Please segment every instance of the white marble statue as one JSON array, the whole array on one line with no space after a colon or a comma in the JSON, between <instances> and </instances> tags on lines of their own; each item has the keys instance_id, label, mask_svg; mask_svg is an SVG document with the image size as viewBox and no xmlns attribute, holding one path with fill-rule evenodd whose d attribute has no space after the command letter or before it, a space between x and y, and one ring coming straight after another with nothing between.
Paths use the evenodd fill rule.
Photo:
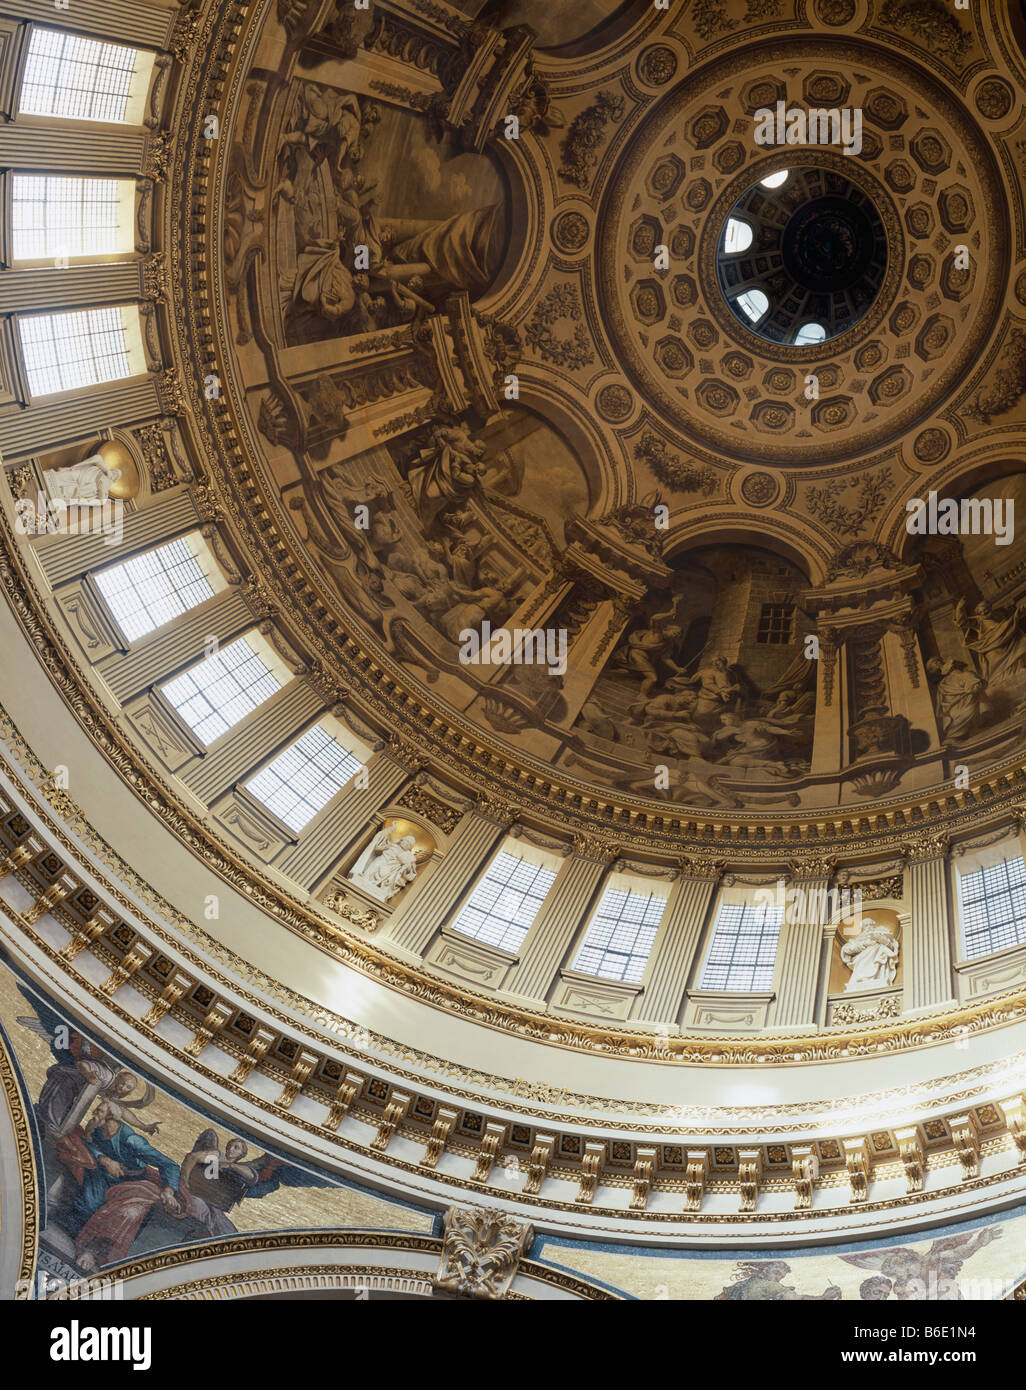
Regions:
<instances>
[{"instance_id":1,"label":"white marble statue","mask_svg":"<svg viewBox=\"0 0 1026 1390\"><path fill-rule=\"evenodd\" d=\"M853 972L845 987L845 993L890 987L895 983L899 945L891 929L867 916L862 921L859 934L842 945L840 953L842 962Z\"/></svg>"},{"instance_id":2,"label":"white marble statue","mask_svg":"<svg viewBox=\"0 0 1026 1390\"><path fill-rule=\"evenodd\" d=\"M350 880L379 900L387 902L416 877L419 865L415 849L416 841L413 835L407 834L397 840L393 838L394 829L386 828L379 832L357 862L350 874Z\"/></svg>"},{"instance_id":3,"label":"white marble statue","mask_svg":"<svg viewBox=\"0 0 1026 1390\"><path fill-rule=\"evenodd\" d=\"M108 500L111 487L121 478L121 470L109 467L101 455L94 454L74 465L48 470L45 474L45 481L51 498L71 503L103 503Z\"/></svg>"}]
</instances>

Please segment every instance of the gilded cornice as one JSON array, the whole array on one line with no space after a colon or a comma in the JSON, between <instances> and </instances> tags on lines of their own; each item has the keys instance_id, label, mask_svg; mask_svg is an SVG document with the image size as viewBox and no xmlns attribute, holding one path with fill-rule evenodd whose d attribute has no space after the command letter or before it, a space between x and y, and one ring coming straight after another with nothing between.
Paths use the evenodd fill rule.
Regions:
<instances>
[{"instance_id":1,"label":"gilded cornice","mask_svg":"<svg viewBox=\"0 0 1026 1390\"><path fill-rule=\"evenodd\" d=\"M35 1155L28 1118L28 1114L12 1061L2 1040L0 1040L0 1081L17 1151L19 1176L21 1185L21 1218L22 1244L17 1285L12 1297L16 1299L28 1297L38 1252L39 1200ZM5 1211L2 1219L6 1223L15 1221L12 1214Z\"/></svg>"}]
</instances>

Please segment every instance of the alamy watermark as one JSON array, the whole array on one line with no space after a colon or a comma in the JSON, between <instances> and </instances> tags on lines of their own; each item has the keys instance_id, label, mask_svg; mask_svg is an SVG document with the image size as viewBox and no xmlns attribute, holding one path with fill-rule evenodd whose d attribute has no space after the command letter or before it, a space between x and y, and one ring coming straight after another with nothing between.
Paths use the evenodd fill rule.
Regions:
<instances>
[{"instance_id":1,"label":"alamy watermark","mask_svg":"<svg viewBox=\"0 0 1026 1390\"><path fill-rule=\"evenodd\" d=\"M567 630L562 628L535 629L517 628L501 628L494 631L489 621L485 620L479 629L462 629L459 634L460 645L459 658L462 664L508 665L533 665L546 666L550 675L564 675L567 667Z\"/></svg>"},{"instance_id":2,"label":"alamy watermark","mask_svg":"<svg viewBox=\"0 0 1026 1390\"><path fill-rule=\"evenodd\" d=\"M23 497L15 502L15 531L21 535L69 534L101 534L106 545L120 544L123 538L124 518L124 501L107 497L104 501L67 500L63 498L49 498L38 492L35 498Z\"/></svg>"},{"instance_id":3,"label":"alamy watermark","mask_svg":"<svg viewBox=\"0 0 1026 1390\"><path fill-rule=\"evenodd\" d=\"M755 113L756 128L754 138L757 145L838 145L845 156L856 156L861 153L863 140L863 114L861 108L817 108L787 107L785 100L779 100L774 108L759 108Z\"/></svg>"},{"instance_id":4,"label":"alamy watermark","mask_svg":"<svg viewBox=\"0 0 1026 1390\"><path fill-rule=\"evenodd\" d=\"M959 534L992 535L997 545L1008 545L1014 537L1014 499L1010 498L940 498L936 492L930 491L926 498L912 498L906 504L907 516L906 525L908 533L914 535L955 535Z\"/></svg>"}]
</instances>

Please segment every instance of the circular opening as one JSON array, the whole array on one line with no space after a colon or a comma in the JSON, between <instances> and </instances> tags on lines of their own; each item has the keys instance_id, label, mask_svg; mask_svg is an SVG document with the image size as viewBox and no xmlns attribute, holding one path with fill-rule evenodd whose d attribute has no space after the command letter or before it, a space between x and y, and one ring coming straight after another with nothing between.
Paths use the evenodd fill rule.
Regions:
<instances>
[{"instance_id":1,"label":"circular opening","mask_svg":"<svg viewBox=\"0 0 1026 1390\"><path fill-rule=\"evenodd\" d=\"M846 332L869 308L881 287L886 267L886 239L882 220L868 194L843 174L817 165L777 171L749 187L726 216L717 259L718 280L725 299L739 321L768 341L808 347Z\"/></svg>"}]
</instances>

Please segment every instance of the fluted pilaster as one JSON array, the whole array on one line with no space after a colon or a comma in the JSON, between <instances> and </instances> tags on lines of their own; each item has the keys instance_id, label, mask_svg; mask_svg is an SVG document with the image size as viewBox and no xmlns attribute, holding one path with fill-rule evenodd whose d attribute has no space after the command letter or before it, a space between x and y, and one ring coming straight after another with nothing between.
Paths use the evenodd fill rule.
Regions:
<instances>
[{"instance_id":1,"label":"fluted pilaster","mask_svg":"<svg viewBox=\"0 0 1026 1390\"><path fill-rule=\"evenodd\" d=\"M713 869L703 873L685 872L673 885L659 936L655 944L648 982L636 1017L645 1021L676 1022L683 1004L687 983L708 917L719 874Z\"/></svg>"},{"instance_id":2,"label":"fluted pilaster","mask_svg":"<svg viewBox=\"0 0 1026 1390\"><path fill-rule=\"evenodd\" d=\"M465 890L481 869L497 843L509 828L476 811L469 811L464 815L447 845L445 855L396 921L391 934L393 942L411 953L422 954L436 931L448 917Z\"/></svg>"},{"instance_id":3,"label":"fluted pilaster","mask_svg":"<svg viewBox=\"0 0 1026 1390\"><path fill-rule=\"evenodd\" d=\"M605 873L606 863L572 855L564 862L548 896L526 938L520 953L521 958L505 985L508 991L530 998L544 998L552 984L566 951L587 911L595 892Z\"/></svg>"},{"instance_id":4,"label":"fluted pilaster","mask_svg":"<svg viewBox=\"0 0 1026 1390\"><path fill-rule=\"evenodd\" d=\"M931 838L914 846L909 861L907 877L910 914L910 921L903 947L904 953L905 1009L923 1009L948 1001L953 996L947 878L947 858L945 841Z\"/></svg>"},{"instance_id":5,"label":"fluted pilaster","mask_svg":"<svg viewBox=\"0 0 1026 1390\"><path fill-rule=\"evenodd\" d=\"M383 751L375 755L366 765L367 787L362 789L351 786L345 788L336 803L311 832L294 847L286 851L276 865L280 871L310 890L328 874L382 805L392 800L399 789L410 777L409 770Z\"/></svg>"},{"instance_id":6,"label":"fluted pilaster","mask_svg":"<svg viewBox=\"0 0 1026 1390\"><path fill-rule=\"evenodd\" d=\"M786 904L778 951L775 978L776 1003L773 1018L777 1026L814 1026L817 993L820 975L820 961L823 948L823 924L826 913L830 878L828 873L823 875L802 876L792 881L785 899Z\"/></svg>"}]
</instances>

